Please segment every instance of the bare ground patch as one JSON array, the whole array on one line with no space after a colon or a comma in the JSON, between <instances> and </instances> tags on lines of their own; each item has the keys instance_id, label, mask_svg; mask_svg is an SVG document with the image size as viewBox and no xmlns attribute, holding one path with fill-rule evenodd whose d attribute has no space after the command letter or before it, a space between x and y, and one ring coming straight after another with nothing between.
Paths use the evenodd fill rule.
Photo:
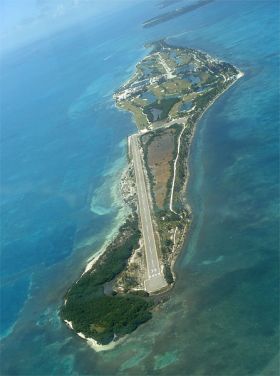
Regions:
<instances>
[{"instance_id":1,"label":"bare ground patch","mask_svg":"<svg viewBox=\"0 0 280 376\"><path fill-rule=\"evenodd\" d=\"M165 198L167 194L168 186L168 181L170 177L172 169L171 166L171 162L173 161L173 157L175 141L175 135L176 133L174 129L170 128L167 129L158 136L154 138L148 147L147 155L147 159L148 165L152 174L154 178L154 183L153 187L155 200L156 205L160 208L163 208Z\"/></svg>"}]
</instances>

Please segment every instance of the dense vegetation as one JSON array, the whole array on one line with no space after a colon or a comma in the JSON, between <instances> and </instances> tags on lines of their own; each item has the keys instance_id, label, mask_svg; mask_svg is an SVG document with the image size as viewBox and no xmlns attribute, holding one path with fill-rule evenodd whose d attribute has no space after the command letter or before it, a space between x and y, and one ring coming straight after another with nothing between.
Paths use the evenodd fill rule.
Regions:
<instances>
[{"instance_id":1,"label":"dense vegetation","mask_svg":"<svg viewBox=\"0 0 280 376\"><path fill-rule=\"evenodd\" d=\"M65 296L66 304L62 307L61 312L62 318L72 322L73 327L76 332L82 332L85 336L93 338L102 344L108 343L115 338L131 332L137 328L137 326L151 318L151 302L140 295L128 294L105 295L103 287L104 283L112 281L125 267L128 259L131 255L133 250L137 248L140 236L138 228L138 223L134 217L130 217L124 225L119 229L119 234L113 242L107 247L106 251L99 259L95 265L94 269L87 272L72 286Z\"/></svg>"},{"instance_id":2,"label":"dense vegetation","mask_svg":"<svg viewBox=\"0 0 280 376\"><path fill-rule=\"evenodd\" d=\"M170 265L167 263L165 263L164 266L164 275L166 280L168 284L172 284L174 281L174 280L171 270Z\"/></svg>"}]
</instances>

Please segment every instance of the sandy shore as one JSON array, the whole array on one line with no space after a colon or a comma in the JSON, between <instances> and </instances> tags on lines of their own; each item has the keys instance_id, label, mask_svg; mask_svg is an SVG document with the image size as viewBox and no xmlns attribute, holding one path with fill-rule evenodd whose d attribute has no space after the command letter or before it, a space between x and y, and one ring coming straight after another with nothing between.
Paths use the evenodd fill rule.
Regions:
<instances>
[{"instance_id":1,"label":"sandy shore","mask_svg":"<svg viewBox=\"0 0 280 376\"><path fill-rule=\"evenodd\" d=\"M69 328L73 330L74 330L73 327L72 322L67 320L64 320L64 321Z\"/></svg>"},{"instance_id":2,"label":"sandy shore","mask_svg":"<svg viewBox=\"0 0 280 376\"><path fill-rule=\"evenodd\" d=\"M120 188L120 179L116 179L111 189L111 194L114 202L117 207L119 207L119 210L113 225L110 233L106 237L106 239L102 247L98 251L88 258L87 263L84 270L79 279L86 273L93 268L96 263L100 257L104 254L108 246L118 234L120 226L125 222L128 216L131 212L131 210L122 198L122 194ZM113 349L114 347L125 339L125 336L117 340L113 341L106 345L102 345L100 344L92 338L87 338L84 334L80 332L76 333L74 329L71 321L64 320L69 329L73 330L80 338L84 339L93 350L97 352L109 350ZM64 304L67 304L67 299L65 299ZM122 177L126 170L126 165L123 173ZM113 176L117 176L116 172Z\"/></svg>"},{"instance_id":3,"label":"sandy shore","mask_svg":"<svg viewBox=\"0 0 280 376\"><path fill-rule=\"evenodd\" d=\"M102 345L98 344L95 340L91 338L87 338L84 336L80 336L80 337L85 339L90 347L95 351L98 352L111 350L114 348L124 340L124 337L121 339L117 341L113 341L106 345ZM83 333L78 333L78 335L81 334Z\"/></svg>"},{"instance_id":4,"label":"sandy shore","mask_svg":"<svg viewBox=\"0 0 280 376\"><path fill-rule=\"evenodd\" d=\"M94 265L98 260L105 252L108 246L113 240L117 234L118 234L120 225L122 225L125 221L128 215L127 209L125 212L125 208L121 208L115 222L116 224L117 222L118 226L114 226L112 230L108 236L107 235L106 240L104 244L100 249L98 252L97 252L87 260L87 263L85 268L81 276L81 277L87 272L92 269Z\"/></svg>"},{"instance_id":5,"label":"sandy shore","mask_svg":"<svg viewBox=\"0 0 280 376\"><path fill-rule=\"evenodd\" d=\"M89 346L97 352L105 351L113 349L116 345L120 343L126 337L124 337L117 341L113 341L106 345L104 345L98 344L98 342L91 338L87 338L83 333L79 332L77 333L76 333L79 337L83 339L87 342ZM74 329L71 321L65 320L64 321L69 328L70 329L74 331Z\"/></svg>"},{"instance_id":6,"label":"sandy shore","mask_svg":"<svg viewBox=\"0 0 280 376\"><path fill-rule=\"evenodd\" d=\"M103 254L108 246L113 240L117 235L119 231L119 227L125 222L127 218L130 213L130 209L124 200L122 194L120 186L121 186L121 181L124 172L121 174L121 178L117 178L117 175L119 175L119 169L116 174L116 172L112 172L114 168L113 167L111 172L110 170L108 174L111 180L111 174L117 179L114 179L114 183L111 189L111 196L115 206L119 208L118 213L115 219L113 224L112 229L108 235L107 235L104 243L100 250L88 258L86 266L81 276L90 270L91 270L94 265ZM127 164L121 169L125 172L127 168Z\"/></svg>"},{"instance_id":7,"label":"sandy shore","mask_svg":"<svg viewBox=\"0 0 280 376\"><path fill-rule=\"evenodd\" d=\"M81 276L81 277L87 272L92 269L92 268L97 261L105 251L106 249L106 248L104 245L93 257L89 259L87 263L84 271Z\"/></svg>"}]
</instances>

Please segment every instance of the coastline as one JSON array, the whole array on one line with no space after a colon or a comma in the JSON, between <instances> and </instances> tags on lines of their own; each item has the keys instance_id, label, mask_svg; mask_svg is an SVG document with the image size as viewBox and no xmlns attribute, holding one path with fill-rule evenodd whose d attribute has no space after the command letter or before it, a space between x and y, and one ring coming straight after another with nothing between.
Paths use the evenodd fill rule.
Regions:
<instances>
[{"instance_id":1,"label":"coastline","mask_svg":"<svg viewBox=\"0 0 280 376\"><path fill-rule=\"evenodd\" d=\"M187 235L189 231L189 225L191 222L192 209L188 203L186 194L189 181L190 171L189 156L190 158L190 147L192 144L196 129L198 123L206 112L215 102L219 97L223 94L245 74L235 67L237 73L234 77L236 78L211 100L198 117L193 120L190 118L192 126L191 133L189 139L184 139L183 133L187 128L187 124L188 118L181 120L183 127L180 133L177 152L176 156L173 160L174 165L172 186L172 190L176 182L177 174L177 162L182 149L182 145L187 141L188 148L183 169L186 169L186 175L182 178L182 188L176 192L182 198L182 204L188 210L190 217L186 219L184 226L180 229L176 227L173 234L174 244L171 253L168 258L169 266L173 277L173 281L169 282L167 287L163 293L172 289L176 280L174 269L177 258L182 250L183 246L187 239ZM113 201L118 203L119 211L117 216L114 222L119 224L114 227L99 250L89 258L82 274L76 283L89 271L94 270L94 266L100 258L106 252L107 248L112 242L115 236L121 234L121 227L125 220L135 210L131 205L130 198L124 197L126 196L122 189L121 184L127 178L126 183L130 184L134 181L128 174L130 164L129 155L130 142L126 142L126 167L122 172L121 177L111 189ZM64 321L70 330L74 330L77 335L88 343L96 352L109 350L112 349L126 338L127 334L117 337L118 332L114 332L110 342L106 344L101 344L91 337L90 338L80 331L75 330L71 321L64 319ZM172 209L173 205L173 189L171 192L170 211L177 213ZM132 115L134 122L137 126L136 117ZM128 111L118 106L118 110ZM160 295L164 291L160 291L155 292ZM64 306L67 306L67 299L65 299ZM141 134L141 130L137 127L139 134ZM225 83L229 80L224 77ZM122 195L120 200L119 191ZM182 142L179 141L183 135ZM185 217L181 216L182 221ZM176 122L176 118L172 120ZM130 292L129 288L126 292ZM178 238L176 241L176 234Z\"/></svg>"},{"instance_id":2,"label":"coastline","mask_svg":"<svg viewBox=\"0 0 280 376\"><path fill-rule=\"evenodd\" d=\"M241 78L245 75L245 73L241 71L236 67L234 66L237 71L239 72L234 81L226 88L214 98L213 99L203 111L195 122L192 134L190 140L190 145L192 144L194 135L195 135L197 126L199 121L201 120L204 115L208 110L219 98L221 96L228 90ZM189 154L191 153L188 153L187 160L187 176L185 184L186 184L186 187L183 188L184 192L186 192L189 179L189 173L190 175L189 168Z\"/></svg>"},{"instance_id":3,"label":"coastline","mask_svg":"<svg viewBox=\"0 0 280 376\"><path fill-rule=\"evenodd\" d=\"M176 280L175 266L177 259L178 255L181 253L183 245L186 243L189 230L187 223L183 230L180 238L177 243L175 243L173 248L170 266L172 275L174 279L174 284ZM193 139L195 135L198 123L209 109L219 98L221 96L241 78L244 77L245 73L234 66L235 69L239 72L237 75L235 80L213 99L203 111L195 122L192 134L190 140L190 146L192 145ZM187 197L186 197L188 186L190 174L190 148L187 154L186 165L187 175L183 187L181 191L181 195L184 195L184 200L185 204L191 215L192 215L192 208L188 201ZM183 134L186 128L183 128L181 135ZM172 289L173 285L170 285L169 290ZM179 155L180 151L179 149L177 156ZM176 175L173 180L176 181Z\"/></svg>"},{"instance_id":4,"label":"coastline","mask_svg":"<svg viewBox=\"0 0 280 376\"><path fill-rule=\"evenodd\" d=\"M106 237L100 249L92 255L88 257L86 265L82 274L80 278L87 272L91 269L98 260L105 252L107 247L117 235L119 231L119 228L125 221L128 217L130 213L130 209L126 202L125 202L123 193L121 188L122 182L125 178L129 165L129 161L126 153L125 159L124 166L121 167L120 171L113 173L115 178L121 172L121 176L116 179L111 189L111 196L115 206L118 208L118 213L115 219L114 218L112 229ZM129 148L128 142L124 138L124 143L123 147Z\"/></svg>"},{"instance_id":5,"label":"coastline","mask_svg":"<svg viewBox=\"0 0 280 376\"><path fill-rule=\"evenodd\" d=\"M83 333L79 332L76 333L74 329L71 321L65 320L64 321L66 325L69 329L74 331L79 337L86 341L89 346L96 352L106 351L111 350L118 344L125 340L125 337L121 338L120 339L116 341L112 341L108 344L106 345L102 345L100 344L92 338L87 338Z\"/></svg>"},{"instance_id":6,"label":"coastline","mask_svg":"<svg viewBox=\"0 0 280 376\"><path fill-rule=\"evenodd\" d=\"M174 270L178 255L181 253L183 245L186 243L189 230L188 225L186 224L179 239L174 245L174 249L172 253L171 263L170 265L172 274L174 278L174 283L167 288L164 292L171 290L176 280L176 275ZM211 106L232 86L241 78L244 76L244 72L241 71L235 67L239 72L234 81L211 101L198 118L195 123L192 134L190 140L190 145L192 144L196 131L198 123ZM120 343L125 340L125 337L118 339L120 340L110 342L108 345L104 345L98 344L95 340L91 338L87 338L81 333L77 333L81 338L85 339L92 348L97 352L110 350ZM187 169L187 175L181 194L186 194L188 186L190 173L190 165L189 160L190 156L190 152L189 150L186 161ZM100 250L95 256L87 265L84 273L92 268L96 262L106 249L106 248L102 251ZM186 205L192 216L192 209L186 197L185 200ZM129 148L129 142L126 147ZM179 149L178 153L181 151ZM183 129L183 133L185 129Z\"/></svg>"},{"instance_id":7,"label":"coastline","mask_svg":"<svg viewBox=\"0 0 280 376\"><path fill-rule=\"evenodd\" d=\"M238 71L239 72L234 81L226 88L214 98L213 99L203 111L195 122L192 134L190 140L190 145L192 145L193 139L196 132L196 130L198 123L202 118L204 115L208 110L219 98L221 96L241 78L245 75L244 72L240 71L239 69L235 67ZM181 190L185 193L187 189L187 187L189 180L190 171L189 166L190 168L189 159L190 154L188 151L187 159L186 164L187 162L187 175L183 190ZM190 209L192 208L187 204Z\"/></svg>"}]
</instances>

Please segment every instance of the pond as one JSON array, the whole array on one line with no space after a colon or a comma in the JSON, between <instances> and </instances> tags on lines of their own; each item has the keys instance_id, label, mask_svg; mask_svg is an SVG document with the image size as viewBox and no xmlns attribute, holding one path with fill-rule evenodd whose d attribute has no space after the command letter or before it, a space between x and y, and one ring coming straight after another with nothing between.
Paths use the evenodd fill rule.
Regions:
<instances>
[{"instance_id":1,"label":"pond","mask_svg":"<svg viewBox=\"0 0 280 376\"><path fill-rule=\"evenodd\" d=\"M141 99L145 99L149 101L149 103L152 103L156 101L156 97L152 92L148 91L145 91L147 92L141 94Z\"/></svg>"},{"instance_id":2,"label":"pond","mask_svg":"<svg viewBox=\"0 0 280 376\"><path fill-rule=\"evenodd\" d=\"M200 81L200 77L192 75L185 75L184 77L184 81L185 80L191 83L192 84L196 84L200 83L201 79Z\"/></svg>"},{"instance_id":3,"label":"pond","mask_svg":"<svg viewBox=\"0 0 280 376\"><path fill-rule=\"evenodd\" d=\"M192 106L192 101L189 101L187 102L182 103L181 107L180 105L180 111L183 112L189 111L192 107L193 105Z\"/></svg>"},{"instance_id":4,"label":"pond","mask_svg":"<svg viewBox=\"0 0 280 376\"><path fill-rule=\"evenodd\" d=\"M161 120L160 119L160 117L162 113L162 110L154 108L153 108L150 110L153 116L153 121Z\"/></svg>"},{"instance_id":5,"label":"pond","mask_svg":"<svg viewBox=\"0 0 280 376\"><path fill-rule=\"evenodd\" d=\"M200 93L206 91L204 90L206 89L201 86L197 86L197 89L196 87L195 92Z\"/></svg>"},{"instance_id":6,"label":"pond","mask_svg":"<svg viewBox=\"0 0 280 376\"><path fill-rule=\"evenodd\" d=\"M142 65L141 69L145 77L150 76L151 76L153 72L153 68L147 65Z\"/></svg>"}]
</instances>

